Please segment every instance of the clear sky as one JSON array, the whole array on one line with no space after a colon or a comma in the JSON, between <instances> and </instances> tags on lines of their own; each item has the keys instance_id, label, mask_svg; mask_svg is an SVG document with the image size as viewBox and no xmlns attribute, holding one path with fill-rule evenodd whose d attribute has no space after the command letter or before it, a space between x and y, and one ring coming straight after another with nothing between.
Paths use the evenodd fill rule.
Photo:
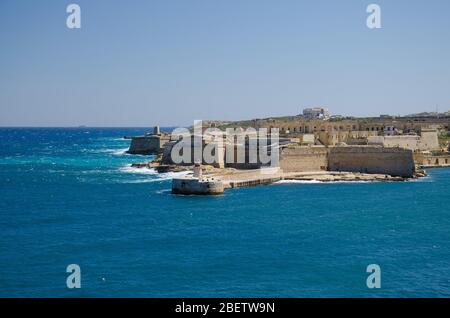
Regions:
<instances>
[{"instance_id":1,"label":"clear sky","mask_svg":"<svg viewBox=\"0 0 450 318\"><path fill-rule=\"evenodd\" d=\"M145 1L131 0L0 0L0 126L150 126L156 124L166 126L191 125L194 119L244 119L297 114L306 106L327 106L333 114L352 115L405 114L424 111L450 110L450 0L341 0L291 0L149 0ZM371 3L379 4L382 11L382 30L369 30L366 25L366 6ZM81 29L71 30L66 27L66 6L75 2L81 6Z\"/></svg>"}]
</instances>

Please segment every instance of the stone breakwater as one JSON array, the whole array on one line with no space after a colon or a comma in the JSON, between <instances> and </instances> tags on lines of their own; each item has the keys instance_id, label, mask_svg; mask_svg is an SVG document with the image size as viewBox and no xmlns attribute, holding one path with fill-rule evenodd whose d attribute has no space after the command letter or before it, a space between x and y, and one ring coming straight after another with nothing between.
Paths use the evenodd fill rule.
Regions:
<instances>
[{"instance_id":1,"label":"stone breakwater","mask_svg":"<svg viewBox=\"0 0 450 318\"><path fill-rule=\"evenodd\" d=\"M328 172L324 171L297 173L290 173L276 172L270 173L264 171L264 169L256 169L252 171L245 171L220 173L204 175L202 179L196 179L191 176L173 179L172 186L172 193L177 194L197 194L206 195L223 193L226 189L244 187L272 184L281 181L296 181L343 182L358 181L362 182L377 181L402 181L407 180L404 178L381 174L370 174L347 172Z\"/></svg>"},{"instance_id":2,"label":"stone breakwater","mask_svg":"<svg viewBox=\"0 0 450 318\"><path fill-rule=\"evenodd\" d=\"M224 186L223 181L212 178L204 178L200 179L189 176L188 177L176 178L172 180L172 194L197 195L216 195L224 193Z\"/></svg>"},{"instance_id":3,"label":"stone breakwater","mask_svg":"<svg viewBox=\"0 0 450 318\"><path fill-rule=\"evenodd\" d=\"M284 172L280 169L269 168L245 170L230 168L215 168L211 166L202 166L202 178L194 178L192 174L185 177L172 179L172 193L177 194L191 194L196 195L221 194L227 189L234 188L272 184L281 181L306 181L329 182L397 182L412 179L399 176L393 176L386 174L363 173L359 172L337 171L318 171L296 172ZM195 167L193 166L162 165L157 162L134 164L135 167L148 168L152 168L161 173L169 172L192 171ZM427 174L421 170L417 170L412 178L424 177Z\"/></svg>"}]
</instances>

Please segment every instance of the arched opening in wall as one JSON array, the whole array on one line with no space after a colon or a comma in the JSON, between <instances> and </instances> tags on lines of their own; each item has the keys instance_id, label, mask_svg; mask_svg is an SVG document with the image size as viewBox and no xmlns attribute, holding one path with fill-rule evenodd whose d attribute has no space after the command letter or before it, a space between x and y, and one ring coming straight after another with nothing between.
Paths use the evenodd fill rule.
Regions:
<instances>
[{"instance_id":1,"label":"arched opening in wall","mask_svg":"<svg viewBox=\"0 0 450 318\"><path fill-rule=\"evenodd\" d=\"M439 160L438 157L435 161L435 164L438 165L439 164Z\"/></svg>"},{"instance_id":2,"label":"arched opening in wall","mask_svg":"<svg viewBox=\"0 0 450 318\"><path fill-rule=\"evenodd\" d=\"M445 159L445 164L448 164L448 159Z\"/></svg>"}]
</instances>

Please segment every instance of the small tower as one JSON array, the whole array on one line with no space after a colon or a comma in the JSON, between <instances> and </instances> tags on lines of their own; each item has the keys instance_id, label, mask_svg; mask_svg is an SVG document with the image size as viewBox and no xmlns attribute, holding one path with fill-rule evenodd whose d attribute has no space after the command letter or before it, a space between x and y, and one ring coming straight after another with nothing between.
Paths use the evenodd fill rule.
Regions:
<instances>
[{"instance_id":1,"label":"small tower","mask_svg":"<svg viewBox=\"0 0 450 318\"><path fill-rule=\"evenodd\" d=\"M160 135L160 127L159 126L155 126L153 132L154 135Z\"/></svg>"},{"instance_id":2,"label":"small tower","mask_svg":"<svg viewBox=\"0 0 450 318\"><path fill-rule=\"evenodd\" d=\"M198 162L197 161L194 165L194 170L193 177L196 178L201 179L202 175L202 171L201 164Z\"/></svg>"}]
</instances>

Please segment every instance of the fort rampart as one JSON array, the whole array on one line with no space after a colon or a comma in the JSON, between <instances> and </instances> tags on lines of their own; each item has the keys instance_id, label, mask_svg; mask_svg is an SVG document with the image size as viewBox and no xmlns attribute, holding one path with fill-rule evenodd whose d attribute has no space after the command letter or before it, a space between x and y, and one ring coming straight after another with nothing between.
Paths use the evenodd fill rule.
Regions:
<instances>
[{"instance_id":1,"label":"fort rampart","mask_svg":"<svg viewBox=\"0 0 450 318\"><path fill-rule=\"evenodd\" d=\"M389 148L365 146L355 146L351 147L335 147L329 148L328 161L328 170L333 171L342 171L368 173L387 174L394 176L409 177L413 176L415 169L413 154L411 150L399 148Z\"/></svg>"}]
</instances>

